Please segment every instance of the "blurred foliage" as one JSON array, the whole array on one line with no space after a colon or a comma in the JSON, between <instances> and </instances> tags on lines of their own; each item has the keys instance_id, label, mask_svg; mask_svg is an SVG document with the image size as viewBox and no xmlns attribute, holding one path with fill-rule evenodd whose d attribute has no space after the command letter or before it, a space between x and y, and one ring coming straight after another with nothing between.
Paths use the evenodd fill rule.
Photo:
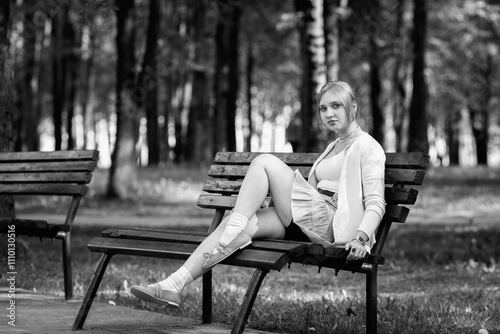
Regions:
<instances>
[{"instance_id":1,"label":"blurred foliage","mask_svg":"<svg viewBox=\"0 0 500 334\"><path fill-rule=\"evenodd\" d=\"M428 105L429 123L438 137L448 141L448 130L463 134L465 130L457 128L458 122L467 120L463 112L480 105L490 137L490 153L497 152L500 133L499 100L500 83L499 76L500 4L491 0L447 0L436 2L428 1L428 31L425 73L428 87ZM254 134L262 146L263 120L275 121L277 116L284 116L283 127L300 109L300 76L303 70L300 62L298 24L300 18L291 1L236 1L228 2L228 7L239 6L242 10L239 37L240 88L237 106L243 121L235 125L245 131L247 123L245 111L249 103L253 106ZM411 97L412 23L412 0L380 0L378 5L373 1L350 0L346 8L340 9L340 79L354 84L361 101L361 122L371 132L370 89L370 37L375 39L379 47L382 90L380 100L386 119L386 130L389 135L395 124L404 121L404 111L394 110L393 97L402 93L407 108ZM177 123L189 104L185 90L192 70L201 70L209 75L207 90L212 90L214 74L216 22L222 18L217 11L216 0L206 0L201 39L194 35L196 21L190 1L169 0L162 3L162 25L159 39L158 68L150 77L160 84L159 109L160 127L170 133L169 120L173 117ZM106 131L111 147L113 142L116 47L115 43L116 19L111 0L65 0L69 5L68 20L77 33L79 63L78 89L75 111L87 118L92 117L95 127L102 118L108 122L100 125L99 132ZM49 135L53 132L49 121L52 114L51 75L53 53L65 50L51 50L51 20L63 14L61 7L52 3L25 0L16 2L13 9L11 38L14 54L19 104L23 103L21 92L29 88L21 81L27 72L34 71L32 86L38 104L39 132ZM140 60L144 54L148 19L148 0L137 0L134 12L137 19L137 36L136 59ZM245 69L249 49L254 57L252 100L248 102L245 94ZM24 62L27 43L36 43L35 68L27 67ZM90 128L85 128L86 147L91 147L94 139L105 145L104 138L91 138ZM401 87L396 87L394 81L397 63L403 73ZM387 149L406 139L390 137L385 144ZM472 126L478 128L481 121L471 114ZM212 116L213 101L205 109ZM24 14L34 14L30 21L26 21ZM195 48L200 55L193 59L192 53ZM163 159L168 160L168 151Z\"/></svg>"}]
</instances>

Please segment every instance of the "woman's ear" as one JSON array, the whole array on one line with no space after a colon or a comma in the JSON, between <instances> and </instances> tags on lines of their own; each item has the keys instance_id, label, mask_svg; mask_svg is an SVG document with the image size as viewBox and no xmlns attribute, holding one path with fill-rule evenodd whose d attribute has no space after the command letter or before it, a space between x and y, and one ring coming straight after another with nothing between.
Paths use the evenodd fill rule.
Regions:
<instances>
[{"instance_id":1,"label":"woman's ear","mask_svg":"<svg viewBox=\"0 0 500 334\"><path fill-rule=\"evenodd\" d=\"M356 119L358 111L358 106L356 101L353 101L352 103L353 109L352 118L355 119Z\"/></svg>"}]
</instances>

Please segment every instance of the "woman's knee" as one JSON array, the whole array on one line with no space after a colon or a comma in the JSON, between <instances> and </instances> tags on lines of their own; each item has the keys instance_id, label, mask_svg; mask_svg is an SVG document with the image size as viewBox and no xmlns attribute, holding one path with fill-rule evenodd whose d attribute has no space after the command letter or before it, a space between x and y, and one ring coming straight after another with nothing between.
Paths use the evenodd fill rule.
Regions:
<instances>
[{"instance_id":1,"label":"woman's knee","mask_svg":"<svg viewBox=\"0 0 500 334\"><path fill-rule=\"evenodd\" d=\"M257 165L266 168L278 165L279 164L283 162L280 159L273 155L272 154L264 153L265 154L261 154L254 159L251 164L252 165Z\"/></svg>"}]
</instances>

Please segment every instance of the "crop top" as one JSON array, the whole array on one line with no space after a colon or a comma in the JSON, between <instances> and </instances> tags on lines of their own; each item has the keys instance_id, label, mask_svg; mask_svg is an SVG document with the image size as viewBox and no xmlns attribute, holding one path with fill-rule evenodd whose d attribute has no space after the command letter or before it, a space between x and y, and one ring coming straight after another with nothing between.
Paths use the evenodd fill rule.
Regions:
<instances>
[{"instance_id":1,"label":"crop top","mask_svg":"<svg viewBox=\"0 0 500 334\"><path fill-rule=\"evenodd\" d=\"M324 159L320 161L315 171L315 175L318 181L317 188L326 190L338 193L339 188L339 184L342 168L343 163L345 158L345 151L342 151L337 154L333 156Z\"/></svg>"}]
</instances>

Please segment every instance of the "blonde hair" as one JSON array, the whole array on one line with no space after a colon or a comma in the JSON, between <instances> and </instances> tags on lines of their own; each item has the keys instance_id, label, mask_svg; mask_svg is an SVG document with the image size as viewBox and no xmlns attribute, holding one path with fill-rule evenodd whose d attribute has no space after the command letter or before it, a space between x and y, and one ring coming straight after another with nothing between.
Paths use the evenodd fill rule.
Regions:
<instances>
[{"instance_id":1,"label":"blonde hair","mask_svg":"<svg viewBox=\"0 0 500 334\"><path fill-rule=\"evenodd\" d=\"M318 109L321 99L326 92L330 92L339 98L339 100L345 109L347 113L348 119L352 121L357 117L357 101L356 96L352 87L348 83L341 81L330 81L323 86L319 92L317 97Z\"/></svg>"}]
</instances>

